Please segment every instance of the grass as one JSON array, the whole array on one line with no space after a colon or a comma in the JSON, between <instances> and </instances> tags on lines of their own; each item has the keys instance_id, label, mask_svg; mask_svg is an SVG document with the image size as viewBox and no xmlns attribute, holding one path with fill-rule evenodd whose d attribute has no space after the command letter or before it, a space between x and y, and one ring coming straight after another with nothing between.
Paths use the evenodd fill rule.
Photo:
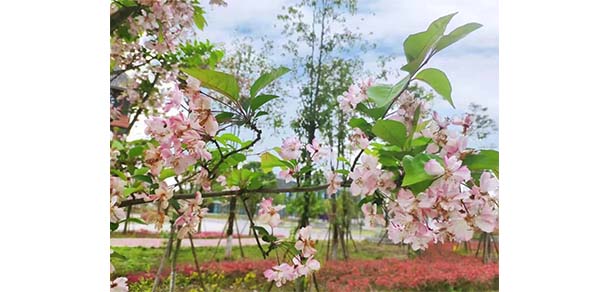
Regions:
<instances>
[{"instance_id":1,"label":"grass","mask_svg":"<svg viewBox=\"0 0 610 292\"><path fill-rule=\"evenodd\" d=\"M133 272L143 271L146 272L155 272L166 249L162 248L130 247L111 247L114 251L126 257L126 259L113 259L113 264L115 267L117 275L124 275ZM395 245L379 245L364 241L356 242L357 252L353 249L355 248L350 240L348 250L350 259L371 259L394 258L407 258L407 249L403 247ZM225 247L221 245L215 253L216 247L197 247L196 252L200 263L204 261L224 261ZM188 240L183 240L177 259L177 264L193 264L193 258L190 246ZM262 259L262 256L257 246L244 246L243 251L246 259ZM327 241L318 241L316 245L318 252L317 258L322 264L325 262ZM230 260L238 260L242 258L239 247L236 242L232 249L232 256ZM339 245L338 253L338 257L342 259L342 250ZM272 251L272 257L276 256ZM262 246L266 248L267 244Z\"/></svg>"}]
</instances>

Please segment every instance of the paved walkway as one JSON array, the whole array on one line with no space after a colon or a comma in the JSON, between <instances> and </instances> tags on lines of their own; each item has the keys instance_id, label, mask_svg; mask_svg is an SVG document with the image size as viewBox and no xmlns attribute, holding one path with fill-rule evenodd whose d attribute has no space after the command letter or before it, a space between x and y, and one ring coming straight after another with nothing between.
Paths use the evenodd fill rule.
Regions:
<instances>
[{"instance_id":1,"label":"paved walkway","mask_svg":"<svg viewBox=\"0 0 610 292\"><path fill-rule=\"evenodd\" d=\"M123 247L164 247L167 242L167 238L110 238L110 246ZM193 244L197 247L215 247L218 243L218 239L193 239ZM256 245L256 240L253 238L242 238L240 243L244 246L252 245ZM239 246L239 242L236 237L232 241L233 246ZM219 246L226 246L226 239L222 239ZM182 244L189 244L188 239Z\"/></svg>"}]
</instances>

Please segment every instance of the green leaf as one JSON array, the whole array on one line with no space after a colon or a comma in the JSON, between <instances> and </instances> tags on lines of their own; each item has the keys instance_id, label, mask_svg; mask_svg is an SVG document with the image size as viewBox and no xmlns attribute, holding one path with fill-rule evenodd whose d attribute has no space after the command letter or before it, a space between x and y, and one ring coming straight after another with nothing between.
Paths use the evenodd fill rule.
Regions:
<instances>
[{"instance_id":1,"label":"green leaf","mask_svg":"<svg viewBox=\"0 0 610 292\"><path fill-rule=\"evenodd\" d=\"M235 114L230 112L222 112L218 114L215 117L218 123L222 123L231 119Z\"/></svg>"},{"instance_id":2,"label":"green leaf","mask_svg":"<svg viewBox=\"0 0 610 292\"><path fill-rule=\"evenodd\" d=\"M137 180L146 182L151 184L153 183L151 178L149 176L145 175L135 175L133 178Z\"/></svg>"},{"instance_id":3,"label":"green leaf","mask_svg":"<svg viewBox=\"0 0 610 292\"><path fill-rule=\"evenodd\" d=\"M117 228L118 230L119 224L117 223L112 223L111 221L110 226L110 228L111 232L116 230Z\"/></svg>"},{"instance_id":4,"label":"green leaf","mask_svg":"<svg viewBox=\"0 0 610 292\"><path fill-rule=\"evenodd\" d=\"M367 91L367 95L370 99L374 101L377 106L382 107L386 105L391 102L393 98L397 96L404 88L409 81L409 77L407 76L400 81L394 85L379 85L371 86Z\"/></svg>"},{"instance_id":5,"label":"green leaf","mask_svg":"<svg viewBox=\"0 0 610 292\"><path fill-rule=\"evenodd\" d=\"M362 205L375 201L376 197L377 196L371 195L370 196L366 196L359 201L358 203L358 207L361 208L362 206Z\"/></svg>"},{"instance_id":6,"label":"green leaf","mask_svg":"<svg viewBox=\"0 0 610 292\"><path fill-rule=\"evenodd\" d=\"M437 159L435 156L427 154L419 154L414 157L407 155L403 158L403 167L405 172L402 183L402 186L409 186L425 181L434 179L434 177L429 175L425 172L424 167L425 163L432 159Z\"/></svg>"},{"instance_id":7,"label":"green leaf","mask_svg":"<svg viewBox=\"0 0 610 292\"><path fill-rule=\"evenodd\" d=\"M142 146L137 146L132 148L131 148L128 153L128 157L131 158L133 158L139 156L143 153L144 149L144 147Z\"/></svg>"},{"instance_id":8,"label":"green leaf","mask_svg":"<svg viewBox=\"0 0 610 292\"><path fill-rule=\"evenodd\" d=\"M386 141L392 145L395 145L402 148L405 144L406 140L406 127L401 123L397 121L391 120L380 120L373 126L372 130L375 135Z\"/></svg>"},{"instance_id":9,"label":"green leaf","mask_svg":"<svg viewBox=\"0 0 610 292\"><path fill-rule=\"evenodd\" d=\"M391 96L389 95L392 88L392 86L390 85L376 85L369 87L367 90L367 94L368 98L374 101L377 105L378 106L382 106L390 102L391 100Z\"/></svg>"},{"instance_id":10,"label":"green leaf","mask_svg":"<svg viewBox=\"0 0 610 292\"><path fill-rule=\"evenodd\" d=\"M217 137L216 138L217 141L225 145L229 145L226 143L230 141L242 146L242 142L240 138L233 134L229 133L226 133L222 135Z\"/></svg>"},{"instance_id":11,"label":"green leaf","mask_svg":"<svg viewBox=\"0 0 610 292\"><path fill-rule=\"evenodd\" d=\"M365 119L356 117L352 117L348 123L348 125L352 127L353 128L359 128L366 133L371 133L372 129L372 127Z\"/></svg>"},{"instance_id":12,"label":"green leaf","mask_svg":"<svg viewBox=\"0 0 610 292\"><path fill-rule=\"evenodd\" d=\"M413 193L415 195L416 195L426 190L434 181L434 179L430 179L421 182L410 185L409 188Z\"/></svg>"},{"instance_id":13,"label":"green leaf","mask_svg":"<svg viewBox=\"0 0 610 292\"><path fill-rule=\"evenodd\" d=\"M265 111L260 111L256 113L254 117L255 118L257 118L263 116L270 114L269 113Z\"/></svg>"},{"instance_id":14,"label":"green leaf","mask_svg":"<svg viewBox=\"0 0 610 292\"><path fill-rule=\"evenodd\" d=\"M357 110L367 115L375 120L382 118L387 109L390 105L389 103L384 106L370 109L364 104L363 103L359 103L356 107L356 111Z\"/></svg>"},{"instance_id":15,"label":"green leaf","mask_svg":"<svg viewBox=\"0 0 610 292\"><path fill-rule=\"evenodd\" d=\"M134 175L145 175L150 169L147 167L143 167L134 171Z\"/></svg>"},{"instance_id":16,"label":"green leaf","mask_svg":"<svg viewBox=\"0 0 610 292\"><path fill-rule=\"evenodd\" d=\"M276 69L275 69L270 72L264 73L257 79L251 87L250 91L250 95L251 97L255 97L262 88L263 88L278 78L290 71L291 70L287 68L282 66Z\"/></svg>"},{"instance_id":17,"label":"green leaf","mask_svg":"<svg viewBox=\"0 0 610 292\"><path fill-rule=\"evenodd\" d=\"M350 172L348 171L350 170L344 169L340 169L335 171L336 173L344 175L344 176L348 176Z\"/></svg>"},{"instance_id":18,"label":"green leaf","mask_svg":"<svg viewBox=\"0 0 610 292\"><path fill-rule=\"evenodd\" d=\"M206 25L206 21L204 17L203 16L203 11L201 8L197 7L195 10L193 17L193 20L196 26L199 30L203 30L204 26Z\"/></svg>"},{"instance_id":19,"label":"green leaf","mask_svg":"<svg viewBox=\"0 0 610 292\"><path fill-rule=\"evenodd\" d=\"M417 74L418 75L414 78L425 82L429 85L455 108L452 100L451 95L452 90L451 85L445 73L438 69L433 68L429 68L423 70Z\"/></svg>"},{"instance_id":20,"label":"green leaf","mask_svg":"<svg viewBox=\"0 0 610 292\"><path fill-rule=\"evenodd\" d=\"M412 75L418 70L420 66L426 58L431 50L439 39L443 34L449 22L457 12L442 17L432 22L426 31L410 35L406 39L403 44L404 51L408 64L402 67L401 70L407 71Z\"/></svg>"},{"instance_id":21,"label":"green leaf","mask_svg":"<svg viewBox=\"0 0 610 292\"><path fill-rule=\"evenodd\" d=\"M250 107L252 111L255 111L263 105L268 102L279 97L280 96L272 95L260 95L253 98L252 98Z\"/></svg>"},{"instance_id":22,"label":"green leaf","mask_svg":"<svg viewBox=\"0 0 610 292\"><path fill-rule=\"evenodd\" d=\"M181 71L201 81L203 87L209 88L226 96L230 98L235 101L239 99L239 92L240 90L237 81L234 76L226 73L205 69L193 68L182 68Z\"/></svg>"},{"instance_id":23,"label":"green leaf","mask_svg":"<svg viewBox=\"0 0 610 292\"><path fill-rule=\"evenodd\" d=\"M252 227L259 235L262 234L263 236L268 235L269 235L268 231L265 228L261 226L252 226Z\"/></svg>"},{"instance_id":24,"label":"green leaf","mask_svg":"<svg viewBox=\"0 0 610 292\"><path fill-rule=\"evenodd\" d=\"M495 150L481 150L477 152L466 156L463 160L464 165L467 165L470 170L492 170L499 178L499 152Z\"/></svg>"},{"instance_id":25,"label":"green leaf","mask_svg":"<svg viewBox=\"0 0 610 292\"><path fill-rule=\"evenodd\" d=\"M113 174L119 177L124 181L127 181L128 180L126 176L121 172L120 171L115 169L111 169L111 174Z\"/></svg>"},{"instance_id":26,"label":"green leaf","mask_svg":"<svg viewBox=\"0 0 610 292\"><path fill-rule=\"evenodd\" d=\"M161 181L165 180L167 178L172 177L176 175L174 170L170 168L165 168L160 172L159 179Z\"/></svg>"},{"instance_id":27,"label":"green leaf","mask_svg":"<svg viewBox=\"0 0 610 292\"><path fill-rule=\"evenodd\" d=\"M270 243L274 242L278 240L276 236L268 234L266 234L262 236L262 240L266 242Z\"/></svg>"},{"instance_id":28,"label":"green leaf","mask_svg":"<svg viewBox=\"0 0 610 292\"><path fill-rule=\"evenodd\" d=\"M468 35L470 33L482 27L482 25L478 23L469 23L458 27L448 34L440 38L437 44L436 43L435 51L438 52Z\"/></svg>"},{"instance_id":29,"label":"green leaf","mask_svg":"<svg viewBox=\"0 0 610 292\"><path fill-rule=\"evenodd\" d=\"M120 141L116 140L113 140L111 146L113 148L119 150L124 150L124 146L123 145Z\"/></svg>"},{"instance_id":30,"label":"green leaf","mask_svg":"<svg viewBox=\"0 0 610 292\"><path fill-rule=\"evenodd\" d=\"M146 225L147 223L141 219L139 218L135 218L132 217L125 219L121 221L121 223L126 222L131 222L129 223L133 222L134 223Z\"/></svg>"},{"instance_id":31,"label":"green leaf","mask_svg":"<svg viewBox=\"0 0 610 292\"><path fill-rule=\"evenodd\" d=\"M129 187L124 189L124 196L127 197L133 193L137 192L142 190L142 187L132 188L133 187Z\"/></svg>"},{"instance_id":32,"label":"green leaf","mask_svg":"<svg viewBox=\"0 0 610 292\"><path fill-rule=\"evenodd\" d=\"M261 155L261 168L263 172L267 172L271 171L274 167L278 167L285 168L286 166L286 162L280 159L274 155L268 152L266 152Z\"/></svg>"}]
</instances>

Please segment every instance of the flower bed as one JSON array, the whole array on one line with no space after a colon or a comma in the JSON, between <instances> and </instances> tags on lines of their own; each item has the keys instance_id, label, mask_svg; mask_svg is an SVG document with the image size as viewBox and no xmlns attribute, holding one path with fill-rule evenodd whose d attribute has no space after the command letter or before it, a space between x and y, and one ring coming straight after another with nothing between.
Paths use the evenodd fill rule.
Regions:
<instances>
[{"instance_id":1,"label":"flower bed","mask_svg":"<svg viewBox=\"0 0 610 292\"><path fill-rule=\"evenodd\" d=\"M322 264L322 269L316 275L318 283L328 291L343 291L347 290L358 291L381 290L406 290L441 291L455 289L480 291L485 290L498 290L499 263L490 263L484 264L480 259L455 253L451 244L446 244L441 246L434 246L414 259L398 259L392 258L369 260L329 261ZM215 273L220 274L229 279L243 277L250 272L256 273L256 282L263 284L265 280L262 272L275 264L275 260L240 260L238 261L206 262L202 264L202 270L208 273ZM130 283L154 278L154 273L142 273L127 274ZM191 275L197 271L193 265L178 265L177 270L184 275Z\"/></svg>"}]
</instances>

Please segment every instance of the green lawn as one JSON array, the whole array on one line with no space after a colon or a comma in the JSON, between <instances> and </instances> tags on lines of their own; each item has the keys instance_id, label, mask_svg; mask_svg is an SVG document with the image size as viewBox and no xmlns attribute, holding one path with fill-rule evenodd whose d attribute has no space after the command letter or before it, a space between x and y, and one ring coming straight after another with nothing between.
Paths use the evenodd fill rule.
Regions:
<instances>
[{"instance_id":1,"label":"green lawn","mask_svg":"<svg viewBox=\"0 0 610 292\"><path fill-rule=\"evenodd\" d=\"M114 251L126 257L126 259L112 259L117 275L124 275L132 272L143 271L147 272L156 270L163 255L165 250L164 248L124 247L111 247ZM407 248L396 245L379 245L364 241L356 242L357 252L354 249L353 242L349 241L349 259L370 259L395 258L403 258L407 257ZM221 245L218 248L214 257L215 247L197 247L196 250L199 262L214 260L224 260L225 247ZM190 246L188 240L183 240L181 248L178 254L177 263L193 264L193 258ZM244 246L243 250L245 258L250 259L262 259L262 256L257 246ZM316 247L319 255L315 257L321 262L324 263L326 255L327 241L318 241ZM232 249L232 259L242 259L239 247L236 241ZM342 257L342 251L340 247L338 251L340 259ZM276 256L273 252L271 256ZM267 244L262 246L266 248Z\"/></svg>"}]
</instances>

